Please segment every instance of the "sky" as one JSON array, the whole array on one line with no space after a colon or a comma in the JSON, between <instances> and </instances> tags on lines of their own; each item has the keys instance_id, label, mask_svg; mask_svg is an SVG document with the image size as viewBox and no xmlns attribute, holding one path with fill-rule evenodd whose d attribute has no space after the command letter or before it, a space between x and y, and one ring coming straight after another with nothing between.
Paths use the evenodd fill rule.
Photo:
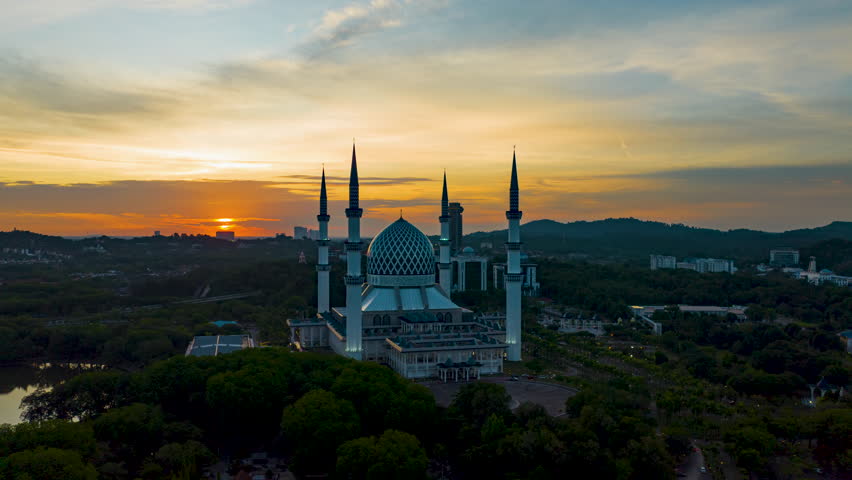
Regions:
<instances>
[{"instance_id":1,"label":"sky","mask_svg":"<svg viewBox=\"0 0 852 480\"><path fill-rule=\"evenodd\" d=\"M343 236L347 178L353 138L357 144L364 233L370 236L402 214L430 235L439 232L441 177L446 168L450 200L463 203L465 231L505 229L512 150L517 151L524 222L546 218L563 221L627 217L724 229L749 228L778 231L852 220L852 2L841 0L766 1L598 0L366 0L344 1L215 0L0 0L0 230L23 229L58 235L149 235L154 231L210 234L228 228L241 237L290 233L294 225L316 226L320 170L329 176L331 236Z\"/></svg>"}]
</instances>

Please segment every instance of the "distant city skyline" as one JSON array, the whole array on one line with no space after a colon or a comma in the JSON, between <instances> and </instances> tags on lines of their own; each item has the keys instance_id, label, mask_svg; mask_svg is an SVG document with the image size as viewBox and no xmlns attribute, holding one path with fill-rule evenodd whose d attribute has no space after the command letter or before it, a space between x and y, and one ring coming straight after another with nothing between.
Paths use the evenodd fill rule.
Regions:
<instances>
[{"instance_id":1,"label":"distant city skyline","mask_svg":"<svg viewBox=\"0 0 852 480\"><path fill-rule=\"evenodd\" d=\"M721 229L748 228L779 232L852 219L852 67L847 46L852 44L852 4L833 0L736 2L732 0L700 2L615 0L604 7L581 1L368 0L301 2L269 0L28 0L0 1L0 230L23 229L58 235L150 235L153 231L215 234L216 229L234 231L237 236L271 236L300 225L316 229L319 176L324 163L328 177L331 237L343 236L347 170L352 137L358 142L359 162L372 175L361 180L365 236L372 235L402 213L427 234L437 234L442 172L446 167L451 201L464 205L465 232L504 228L506 167L517 144L525 221L548 218L562 222L627 217Z\"/></svg>"}]
</instances>

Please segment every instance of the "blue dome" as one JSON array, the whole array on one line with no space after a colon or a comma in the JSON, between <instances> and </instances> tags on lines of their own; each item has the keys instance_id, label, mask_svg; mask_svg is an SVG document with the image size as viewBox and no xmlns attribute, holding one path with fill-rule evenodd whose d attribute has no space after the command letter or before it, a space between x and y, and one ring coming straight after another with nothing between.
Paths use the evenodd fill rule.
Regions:
<instances>
[{"instance_id":1,"label":"blue dome","mask_svg":"<svg viewBox=\"0 0 852 480\"><path fill-rule=\"evenodd\" d=\"M435 268L435 259L432 245L427 236L414 226L405 220L400 218L381 231L371 242L367 251L368 258L367 281L373 285L398 286L414 286L434 284Z\"/></svg>"}]
</instances>

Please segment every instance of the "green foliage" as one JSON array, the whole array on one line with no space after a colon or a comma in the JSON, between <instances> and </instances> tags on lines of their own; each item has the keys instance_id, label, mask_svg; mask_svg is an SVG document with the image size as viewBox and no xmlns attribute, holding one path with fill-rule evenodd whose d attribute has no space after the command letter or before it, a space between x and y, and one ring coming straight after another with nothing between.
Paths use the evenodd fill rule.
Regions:
<instances>
[{"instance_id":1,"label":"green foliage","mask_svg":"<svg viewBox=\"0 0 852 480\"><path fill-rule=\"evenodd\" d=\"M67 450L47 447L39 447L33 450L25 450L14 453L4 459L0 460L0 478L15 480L96 480L98 471L90 464L85 463L78 452Z\"/></svg>"},{"instance_id":2,"label":"green foliage","mask_svg":"<svg viewBox=\"0 0 852 480\"><path fill-rule=\"evenodd\" d=\"M284 410L281 426L284 434L294 444L298 457L298 464L302 469L320 465L326 459L333 458L338 445L359 435L361 426L359 417L351 402L339 398L333 393L323 390L315 390L306 394L295 403Z\"/></svg>"},{"instance_id":3,"label":"green foliage","mask_svg":"<svg viewBox=\"0 0 852 480\"><path fill-rule=\"evenodd\" d=\"M155 459L165 472L177 475L186 475L192 478L197 477L200 467L204 464L211 462L215 458L208 448L198 441L192 440L182 443L169 443L159 448L155 455Z\"/></svg>"},{"instance_id":4,"label":"green foliage","mask_svg":"<svg viewBox=\"0 0 852 480\"><path fill-rule=\"evenodd\" d=\"M122 373L107 371L96 371L76 376L67 381L56 386L50 391L39 390L25 398L22 402L26 410L24 415L26 419L31 421L54 418L64 419L81 418L90 418L108 409L121 403L128 387L128 376Z\"/></svg>"},{"instance_id":5,"label":"green foliage","mask_svg":"<svg viewBox=\"0 0 852 480\"><path fill-rule=\"evenodd\" d=\"M162 436L165 423L163 413L159 408L140 403L136 403L128 406L111 409L96 419L93 425L95 436L98 440L109 442L114 448L123 450L135 457L141 457L154 450L159 443Z\"/></svg>"},{"instance_id":6,"label":"green foliage","mask_svg":"<svg viewBox=\"0 0 852 480\"><path fill-rule=\"evenodd\" d=\"M776 446L776 442L775 437L759 426L751 425L746 425L733 428L725 434L725 440L727 449L737 460L738 465L750 471L760 472L765 470L768 456L773 453Z\"/></svg>"},{"instance_id":7,"label":"green foliage","mask_svg":"<svg viewBox=\"0 0 852 480\"><path fill-rule=\"evenodd\" d=\"M59 420L50 420L41 422L22 423L17 425L0 425L0 458L5 457L15 452L34 449L38 447L48 447L59 449L77 451L85 457L91 457L95 450L95 440L91 425L83 423L71 423Z\"/></svg>"},{"instance_id":8,"label":"green foliage","mask_svg":"<svg viewBox=\"0 0 852 480\"><path fill-rule=\"evenodd\" d=\"M451 412L459 415L472 422L472 424L478 427L484 424L486 420L493 415L500 417L508 418L511 413L509 408L511 397L502 385L483 382L464 384L456 394L451 405Z\"/></svg>"},{"instance_id":9,"label":"green foliage","mask_svg":"<svg viewBox=\"0 0 852 480\"><path fill-rule=\"evenodd\" d=\"M373 437L363 437L343 443L337 450L337 460L336 473L341 478L360 478L371 480L395 479L400 480L415 480L425 478L426 469L428 461L426 455L417 438L410 434L394 430L387 430L379 438Z\"/></svg>"}]
</instances>

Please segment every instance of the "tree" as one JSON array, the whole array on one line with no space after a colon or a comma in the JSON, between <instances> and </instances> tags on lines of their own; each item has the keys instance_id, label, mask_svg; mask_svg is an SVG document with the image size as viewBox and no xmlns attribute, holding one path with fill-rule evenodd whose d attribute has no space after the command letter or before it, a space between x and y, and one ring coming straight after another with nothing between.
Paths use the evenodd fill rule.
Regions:
<instances>
[{"instance_id":1,"label":"tree","mask_svg":"<svg viewBox=\"0 0 852 480\"><path fill-rule=\"evenodd\" d=\"M0 458L5 457L15 452L42 447L51 447L56 449L73 450L86 457L91 457L95 450L95 440L91 425L84 423L74 423L62 420L51 420L42 422L27 422L16 425L0 425Z\"/></svg>"},{"instance_id":2,"label":"tree","mask_svg":"<svg viewBox=\"0 0 852 480\"><path fill-rule=\"evenodd\" d=\"M821 376L828 382L837 386L845 386L849 384L850 380L850 370L840 365L834 364L836 365L830 365L822 371Z\"/></svg>"},{"instance_id":3,"label":"tree","mask_svg":"<svg viewBox=\"0 0 852 480\"><path fill-rule=\"evenodd\" d=\"M164 418L160 408L141 403L137 403L129 406L112 409L95 420L94 425L95 436L98 440L110 442L116 449L126 451L130 457L137 461L146 455L154 451L160 443L164 427Z\"/></svg>"},{"instance_id":4,"label":"tree","mask_svg":"<svg viewBox=\"0 0 852 480\"><path fill-rule=\"evenodd\" d=\"M97 476L97 471L91 464L85 463L78 452L54 448L39 447L34 450L26 450L14 453L0 461L0 478L16 480L95 480Z\"/></svg>"},{"instance_id":5,"label":"tree","mask_svg":"<svg viewBox=\"0 0 852 480\"><path fill-rule=\"evenodd\" d=\"M191 440L183 443L170 443L162 446L155 455L155 459L168 472L175 474L183 474L188 475L194 478L198 475L199 468L205 463L213 460L214 457L208 448L198 441Z\"/></svg>"},{"instance_id":6,"label":"tree","mask_svg":"<svg viewBox=\"0 0 852 480\"><path fill-rule=\"evenodd\" d=\"M482 425L489 416L495 415L507 418L512 414L509 408L511 398L503 385L483 382L477 382L462 386L456 394L450 406L451 410L460 415L469 422L478 427Z\"/></svg>"},{"instance_id":7,"label":"tree","mask_svg":"<svg viewBox=\"0 0 852 480\"><path fill-rule=\"evenodd\" d=\"M281 425L284 433L293 444L297 453L297 465L301 468L308 465L320 466L334 456L336 449L344 442L356 437L360 431L360 420L351 402L339 398L332 393L324 390L312 390L284 410Z\"/></svg>"},{"instance_id":8,"label":"tree","mask_svg":"<svg viewBox=\"0 0 852 480\"><path fill-rule=\"evenodd\" d=\"M346 442L338 448L337 473L343 478L364 478L368 480L382 480L386 479L413 480L425 478L428 459L417 438L410 434L394 430L387 430L377 439L373 437L364 437Z\"/></svg>"}]
</instances>

